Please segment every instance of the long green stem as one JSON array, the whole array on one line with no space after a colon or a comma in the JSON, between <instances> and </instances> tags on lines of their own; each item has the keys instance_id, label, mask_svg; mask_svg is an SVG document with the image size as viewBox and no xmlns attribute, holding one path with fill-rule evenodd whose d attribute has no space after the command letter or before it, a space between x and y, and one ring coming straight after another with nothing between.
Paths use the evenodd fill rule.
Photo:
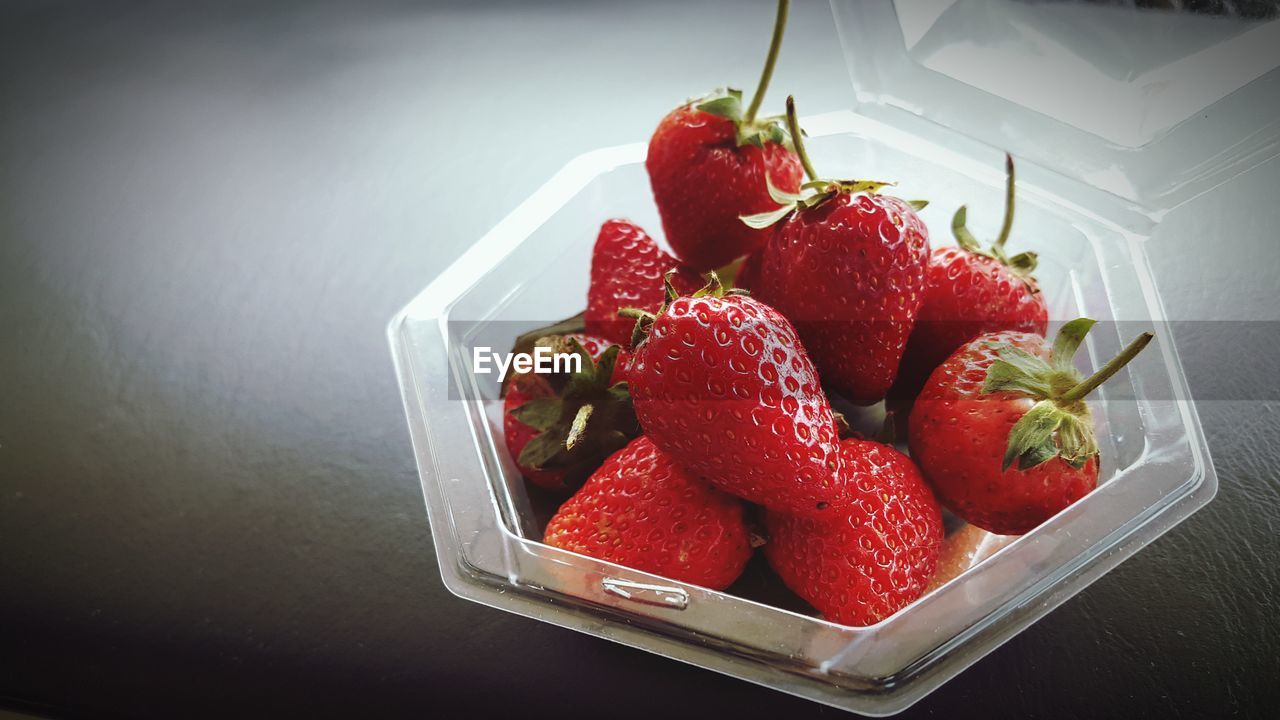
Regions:
<instances>
[{"instance_id":1,"label":"long green stem","mask_svg":"<svg viewBox=\"0 0 1280 720\"><path fill-rule=\"evenodd\" d=\"M793 96L788 96L786 102L786 115L788 127L797 154L809 180L817 180L818 177L804 147L801 129L799 125Z\"/></svg>"},{"instance_id":2,"label":"long green stem","mask_svg":"<svg viewBox=\"0 0 1280 720\"><path fill-rule=\"evenodd\" d=\"M745 116L745 124L749 126L755 119L767 91L778 57L786 26L789 8L790 0L778 0L777 11L770 47L760 79Z\"/></svg>"},{"instance_id":3,"label":"long green stem","mask_svg":"<svg viewBox=\"0 0 1280 720\"><path fill-rule=\"evenodd\" d=\"M1056 399L1060 405L1068 405L1082 399L1115 374L1141 352L1154 337L1153 333L1145 332L1129 344L1114 358L1092 375Z\"/></svg>"},{"instance_id":4,"label":"long green stem","mask_svg":"<svg viewBox=\"0 0 1280 720\"><path fill-rule=\"evenodd\" d=\"M1006 169L1007 173L1006 194L1006 204L1002 227L994 245L997 253L1002 253L1005 244L1010 234L1014 217L1015 193L1015 174L1012 156L1006 152Z\"/></svg>"}]
</instances>

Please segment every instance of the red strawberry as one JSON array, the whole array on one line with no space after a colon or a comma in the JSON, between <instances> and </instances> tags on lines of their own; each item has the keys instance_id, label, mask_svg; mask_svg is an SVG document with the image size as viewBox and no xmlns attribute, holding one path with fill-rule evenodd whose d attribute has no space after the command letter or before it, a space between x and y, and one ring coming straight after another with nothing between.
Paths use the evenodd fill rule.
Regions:
<instances>
[{"instance_id":1,"label":"red strawberry","mask_svg":"<svg viewBox=\"0 0 1280 720\"><path fill-rule=\"evenodd\" d=\"M734 287L750 290L759 283L763 251L758 251L745 257L738 269L733 283Z\"/></svg>"},{"instance_id":2,"label":"red strawberry","mask_svg":"<svg viewBox=\"0 0 1280 720\"><path fill-rule=\"evenodd\" d=\"M624 375L617 371L630 362L620 347L604 340L580 334L544 337L535 344L547 347L552 352L573 352L582 356L582 372L549 374L517 373L512 376L504 398L504 439L509 452L524 476L535 485L554 490L576 487L612 452L640 433L625 385L619 383Z\"/></svg>"},{"instance_id":3,"label":"red strawberry","mask_svg":"<svg viewBox=\"0 0 1280 720\"><path fill-rule=\"evenodd\" d=\"M742 503L682 469L674 460L643 435L607 459L575 495L563 504L547 526L544 539L546 544L669 578L718 590L728 587L740 575L753 552Z\"/></svg>"},{"instance_id":4,"label":"red strawberry","mask_svg":"<svg viewBox=\"0 0 1280 720\"><path fill-rule=\"evenodd\" d=\"M711 285L693 296L677 298L671 289L668 303L655 315L641 313L640 330L648 332L634 349L629 380L636 412L646 436L690 471L745 499L774 508L796 511L823 510L838 499L839 456L832 410L822 391L815 370L789 321L775 310L754 299L730 290L727 295L713 273Z\"/></svg>"},{"instance_id":5,"label":"red strawberry","mask_svg":"<svg viewBox=\"0 0 1280 720\"><path fill-rule=\"evenodd\" d=\"M622 346L629 345L635 321L619 317L618 312L621 308L633 307L653 311L662 303L664 296L663 276L668 271L678 267L672 281L681 292L693 292L703 284L701 278L691 270L681 267L677 260L660 249L655 241L636 225L626 220L614 219L603 223L594 246L587 306L584 317L586 331Z\"/></svg>"},{"instance_id":6,"label":"red strawberry","mask_svg":"<svg viewBox=\"0 0 1280 720\"><path fill-rule=\"evenodd\" d=\"M1013 221L1015 180L1012 156L1006 155L1007 185L1005 216L1001 232L989 251L983 251L965 226L966 208L962 206L956 212L952 225L959 247L935 248L930 259L923 301L905 352L899 385L908 396L920 387L933 369L967 341L984 333L1006 330L1043 334L1047 331L1048 317L1047 305L1032 274L1036 266L1036 254L1028 251L1009 258L1004 251Z\"/></svg>"},{"instance_id":7,"label":"red strawberry","mask_svg":"<svg viewBox=\"0 0 1280 720\"><path fill-rule=\"evenodd\" d=\"M786 133L778 117L760 118L756 117L771 77L785 27L788 3L780 0L768 59L752 102L744 113L741 90L723 89L675 109L660 122L649 143L646 166L668 243L679 258L698 271L717 268L762 246L767 233L743 225L738 219L740 215L764 212L774 207L767 189L767 178L778 187L795 193L801 180L801 169L795 153L788 149Z\"/></svg>"},{"instance_id":8,"label":"red strawberry","mask_svg":"<svg viewBox=\"0 0 1280 720\"><path fill-rule=\"evenodd\" d=\"M942 586L976 566L1017 539L1016 536L1005 536L993 534L973 525L965 524L944 538L938 560L938 567L928 585L926 592Z\"/></svg>"},{"instance_id":9,"label":"red strawberry","mask_svg":"<svg viewBox=\"0 0 1280 720\"><path fill-rule=\"evenodd\" d=\"M1098 448L1090 410L1082 398L1130 361L1153 337L1146 332L1090 378L1082 379L1071 360L1094 321L1082 317L1063 326L1049 351L1042 336L1016 332L987 333L962 346L933 372L913 408L909 423L911 453L944 504L962 519L996 534L1013 535L1028 532L1095 488L1099 472Z\"/></svg>"},{"instance_id":10,"label":"red strawberry","mask_svg":"<svg viewBox=\"0 0 1280 720\"><path fill-rule=\"evenodd\" d=\"M883 620L923 594L937 565L943 536L941 510L913 462L892 447L868 440L847 439L841 442L844 486L851 500L845 508L817 516L794 515L772 511L765 513L769 537L764 549L767 558L784 583L831 621L846 625L867 626Z\"/></svg>"},{"instance_id":11,"label":"red strawberry","mask_svg":"<svg viewBox=\"0 0 1280 720\"><path fill-rule=\"evenodd\" d=\"M788 118L801 160L812 181L803 187L813 192L805 196L774 192L782 206L769 213L742 218L753 227L766 227L785 218L765 248L754 294L792 319L827 384L856 404L869 405L883 398L891 386L922 299L929 251L927 229L909 202L875 193L885 182L818 180L803 147L792 98L787 98Z\"/></svg>"},{"instance_id":12,"label":"red strawberry","mask_svg":"<svg viewBox=\"0 0 1280 720\"><path fill-rule=\"evenodd\" d=\"M543 431L520 421L512 411L534 401L554 398L555 394L549 383L543 376L531 373L522 373L513 378L507 389L504 399L504 418L503 422L504 438L510 456L515 460L522 475L533 484L549 489L557 490L566 488L565 470L561 468L549 469L537 469L520 462L522 450Z\"/></svg>"}]
</instances>

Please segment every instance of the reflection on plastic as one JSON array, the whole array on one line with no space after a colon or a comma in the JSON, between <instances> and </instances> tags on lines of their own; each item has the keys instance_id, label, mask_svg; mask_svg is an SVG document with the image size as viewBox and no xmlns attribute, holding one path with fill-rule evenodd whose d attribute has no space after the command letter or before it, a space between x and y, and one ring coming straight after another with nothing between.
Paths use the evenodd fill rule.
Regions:
<instances>
[{"instance_id":1,"label":"reflection on plastic","mask_svg":"<svg viewBox=\"0 0 1280 720\"><path fill-rule=\"evenodd\" d=\"M601 583L602 587L605 592L634 602L683 610L687 608L689 600L688 594L682 588L637 583L615 578L605 578Z\"/></svg>"},{"instance_id":2,"label":"reflection on plastic","mask_svg":"<svg viewBox=\"0 0 1280 720\"><path fill-rule=\"evenodd\" d=\"M905 34L918 40L908 46L911 56L928 68L1126 147L1139 147L1269 71L1280 62L1280 23L1172 12L1145 12L1130 8L1081 3L1026 4L995 0L960 0L938 16L926 32L922 32L910 3L896 3Z\"/></svg>"}]
</instances>

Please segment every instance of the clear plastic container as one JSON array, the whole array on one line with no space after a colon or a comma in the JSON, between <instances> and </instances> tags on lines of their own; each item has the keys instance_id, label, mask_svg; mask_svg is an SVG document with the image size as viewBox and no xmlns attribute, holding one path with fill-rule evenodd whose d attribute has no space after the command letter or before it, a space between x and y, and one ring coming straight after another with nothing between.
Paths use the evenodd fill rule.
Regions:
<instances>
[{"instance_id":1,"label":"clear plastic container","mask_svg":"<svg viewBox=\"0 0 1280 720\"><path fill-rule=\"evenodd\" d=\"M584 307L591 247L601 221L612 216L628 216L656 234L660 228L643 165L645 143L603 149L576 158L476 244L392 320L389 332L444 582L461 597L640 648L851 711L881 716L902 710L1048 612L1209 501L1218 484L1148 265L1146 241L1163 211L1194 195L1196 183L1245 171L1246 160L1211 143L1231 136L1228 129L1199 122L1250 91L1273 103L1279 61L1229 95L1175 123L1185 106L1127 134L1054 119L1035 108L949 76L935 78L937 86L906 84L947 46L973 42L953 13L977 12L985 24L1006 13L1026 26L1026 3L959 0L933 16L933 26L909 25L887 3L835 2L834 12L847 48L856 101L852 110L804 118L812 151L831 175L899 178L895 195L932 201L923 214L935 245L949 243L949 216L960 203L971 206L971 226L979 236L994 236L1003 200L1003 149L1021 156L1015 243L1041 254L1040 278L1055 321L1087 316L1100 320L1081 354L1082 371L1097 366L1140 330L1153 329L1158 340L1094 397L1104 470L1098 490L877 626L848 628L748 597L751 588L715 592L544 546L539 540L547 509L527 489L503 447L497 376L472 373L474 347L508 348L515 334L576 313ZM1232 128L1252 126L1250 158L1259 162L1277 151L1276 115L1255 118L1255 111L1223 121ZM1104 160L1123 156L1124 195L1063 158ZM1086 33L1072 32L1060 39L1097 42ZM874 64L857 47L874 44ZM1171 162L1179 171L1151 178ZM1187 157L1198 152L1222 164Z\"/></svg>"},{"instance_id":2,"label":"clear plastic container","mask_svg":"<svg viewBox=\"0 0 1280 720\"><path fill-rule=\"evenodd\" d=\"M832 4L855 91L855 106L862 114L931 135L940 130L952 147L957 134L974 141L966 151L986 144L1064 175L1054 189L1123 225L1145 232L1168 210L1276 155L1280 130L1280 23L1240 16L1240 11L1277 12L1259 3L1221 3L1222 14L1143 10L1128 2L1029 2L1021 0L900 0L873 3L833 0ZM1086 190L1100 190L1113 197L1094 197Z\"/></svg>"}]
</instances>

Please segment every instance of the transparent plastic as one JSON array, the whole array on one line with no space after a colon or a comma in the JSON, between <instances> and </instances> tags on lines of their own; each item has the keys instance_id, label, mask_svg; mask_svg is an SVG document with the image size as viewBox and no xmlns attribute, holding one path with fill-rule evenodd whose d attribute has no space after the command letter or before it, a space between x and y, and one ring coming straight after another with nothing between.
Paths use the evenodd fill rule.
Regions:
<instances>
[{"instance_id":1,"label":"transparent plastic","mask_svg":"<svg viewBox=\"0 0 1280 720\"><path fill-rule=\"evenodd\" d=\"M939 127L1054 169L1083 188L1097 188L1120 199L1120 204L1105 208L1113 219L1140 230L1159 220L1164 212L1276 155L1280 147L1280 20L1239 15L1250 3L1224 3L1220 14L1141 9L1131 2L1027 2L1019 0L894 0L890 2L832 1L854 89L856 110L865 115L918 128Z\"/></svg>"},{"instance_id":2,"label":"transparent plastic","mask_svg":"<svg viewBox=\"0 0 1280 720\"><path fill-rule=\"evenodd\" d=\"M1016 248L1041 253L1040 279L1055 321L1087 315L1100 321L1078 359L1082 370L1094 369L1140 330L1153 329L1158 340L1093 397L1104 471L1098 489L1032 532L1006 543L992 555L874 627L847 628L770 603L737 585L721 593L541 545L542 514L503 447L497 375L472 372L472 350L481 346L507 348L515 334L576 313L584 307L591 248L601 220L623 215L660 234L643 163L644 143L599 150L576 158L476 244L394 318L388 329L441 570L446 586L462 597L643 649L847 710L880 716L904 709L1067 599L1209 501L1218 485L1149 268L1143 224L1131 222L1134 203L1026 158L1020 164ZM813 152L832 175L900 178L895 195L932 201L923 214L935 245L947 244L950 213L960 204L970 205L970 227L982 238L995 235L1003 202L1003 155L997 148L940 123L890 123L882 105L871 114L859 109L803 118ZM851 16L872 3L836 4L836 15L846 36Z\"/></svg>"}]
</instances>

